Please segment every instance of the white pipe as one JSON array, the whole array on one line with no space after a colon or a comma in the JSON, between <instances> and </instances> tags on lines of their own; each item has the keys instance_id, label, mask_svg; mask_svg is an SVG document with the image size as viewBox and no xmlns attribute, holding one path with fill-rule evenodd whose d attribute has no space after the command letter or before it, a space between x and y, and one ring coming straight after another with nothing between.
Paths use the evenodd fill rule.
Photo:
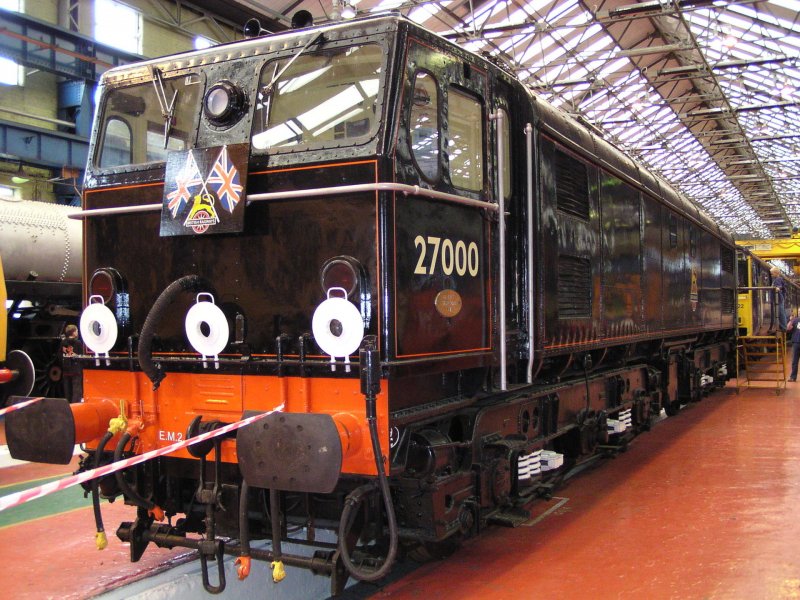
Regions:
<instances>
[{"instance_id":1,"label":"white pipe","mask_svg":"<svg viewBox=\"0 0 800 600\"><path fill-rule=\"evenodd\" d=\"M528 274L528 322L529 328L528 337L529 353L528 351L527 383L533 383L534 345L534 267L533 234L534 230L533 167L533 151L532 136L533 130L532 125L527 123L524 130L526 137L527 161L527 235L528 245L527 252Z\"/></svg>"},{"instance_id":2,"label":"white pipe","mask_svg":"<svg viewBox=\"0 0 800 600\"><path fill-rule=\"evenodd\" d=\"M76 123L54 118L36 115L29 113L5 107L0 107L1 111L18 116L42 121L48 123L75 129Z\"/></svg>"},{"instance_id":3,"label":"white pipe","mask_svg":"<svg viewBox=\"0 0 800 600\"><path fill-rule=\"evenodd\" d=\"M507 357L506 334L506 284L505 279L506 263L505 224L505 204L503 178L504 166L504 155L503 122L505 116L503 111L498 111L490 115L490 119L497 121L496 126L497 154L497 172L496 177L497 181L498 205L499 283L498 299L499 321L500 367L500 390L507 390Z\"/></svg>"},{"instance_id":4,"label":"white pipe","mask_svg":"<svg viewBox=\"0 0 800 600\"><path fill-rule=\"evenodd\" d=\"M401 193L405 195L413 195L426 197L484 209L494 212L498 210L498 206L492 203L420 187L416 185L411 185L395 183L371 183L351 185L267 193L247 195L247 203L262 201L294 199L303 199L313 197L367 192L374 191L389 191ZM70 214L70 218L80 219L117 214L158 211L162 209L162 203L144 205L85 210Z\"/></svg>"}]
</instances>

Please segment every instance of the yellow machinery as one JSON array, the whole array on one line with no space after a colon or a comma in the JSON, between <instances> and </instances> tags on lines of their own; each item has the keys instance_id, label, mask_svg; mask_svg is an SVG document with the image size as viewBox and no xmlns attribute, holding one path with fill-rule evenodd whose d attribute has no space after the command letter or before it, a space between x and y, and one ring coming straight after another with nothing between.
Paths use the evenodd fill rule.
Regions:
<instances>
[{"instance_id":1,"label":"yellow machinery","mask_svg":"<svg viewBox=\"0 0 800 600\"><path fill-rule=\"evenodd\" d=\"M743 240L736 243L741 247L737 253L738 287L739 362L748 385L754 381L776 381L776 393L785 387L786 340L784 335L777 331L777 316L769 271L771 266L767 261L782 260L791 264L795 275L800 275L800 234L794 234L791 238L766 240ZM800 285L788 277L786 292L786 310L789 315L800 309Z\"/></svg>"},{"instance_id":2,"label":"yellow machinery","mask_svg":"<svg viewBox=\"0 0 800 600\"><path fill-rule=\"evenodd\" d=\"M2 262L2 257L0 257L0 300L2 304L2 310L0 310L0 408L4 407L9 396L16 395L29 395L33 388L35 373L33 363L27 354L21 350L7 351L8 316L6 307L7 301L7 293Z\"/></svg>"},{"instance_id":3,"label":"yellow machinery","mask_svg":"<svg viewBox=\"0 0 800 600\"><path fill-rule=\"evenodd\" d=\"M773 292L770 286L771 280L769 273L770 265L746 249L738 249L737 254L738 293L737 302L737 315L739 332L739 336L755 336L766 335L770 329L774 329L777 316L773 307Z\"/></svg>"},{"instance_id":4,"label":"yellow machinery","mask_svg":"<svg viewBox=\"0 0 800 600\"><path fill-rule=\"evenodd\" d=\"M735 243L740 246L750 251L760 258L766 261L773 260L793 261L793 270L796 276L800 276L800 233L793 233L791 238L772 239L764 240L740 240Z\"/></svg>"},{"instance_id":5,"label":"yellow machinery","mask_svg":"<svg viewBox=\"0 0 800 600\"><path fill-rule=\"evenodd\" d=\"M0 257L0 301L2 304L2 309L0 312L0 365L4 364L6 359L7 343L7 316L6 307L7 295L2 263L2 257Z\"/></svg>"}]
</instances>

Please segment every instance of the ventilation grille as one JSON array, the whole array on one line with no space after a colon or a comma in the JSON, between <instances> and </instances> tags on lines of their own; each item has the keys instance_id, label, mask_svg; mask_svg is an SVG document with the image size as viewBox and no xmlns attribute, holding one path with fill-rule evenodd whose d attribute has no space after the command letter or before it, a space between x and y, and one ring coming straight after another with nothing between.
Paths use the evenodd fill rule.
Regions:
<instances>
[{"instance_id":1,"label":"ventilation grille","mask_svg":"<svg viewBox=\"0 0 800 600\"><path fill-rule=\"evenodd\" d=\"M734 290L725 288L721 290L721 310L722 314L729 315L733 315L735 307Z\"/></svg>"},{"instance_id":2,"label":"ventilation grille","mask_svg":"<svg viewBox=\"0 0 800 600\"><path fill-rule=\"evenodd\" d=\"M590 216L587 167L584 163L560 151L556 151L556 190L557 208L562 211L588 221Z\"/></svg>"},{"instance_id":3,"label":"ventilation grille","mask_svg":"<svg viewBox=\"0 0 800 600\"><path fill-rule=\"evenodd\" d=\"M721 270L723 274L728 275L732 275L734 272L734 251L727 248L721 247L720 252L720 260Z\"/></svg>"},{"instance_id":4,"label":"ventilation grille","mask_svg":"<svg viewBox=\"0 0 800 600\"><path fill-rule=\"evenodd\" d=\"M560 254L558 261L558 316L560 320L591 318L591 295L592 283L591 264L589 260Z\"/></svg>"}]
</instances>

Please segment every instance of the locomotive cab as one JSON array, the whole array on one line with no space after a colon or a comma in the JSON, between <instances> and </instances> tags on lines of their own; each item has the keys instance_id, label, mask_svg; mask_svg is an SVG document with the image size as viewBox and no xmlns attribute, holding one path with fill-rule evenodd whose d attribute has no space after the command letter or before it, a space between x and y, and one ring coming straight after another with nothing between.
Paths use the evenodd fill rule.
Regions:
<instances>
[{"instance_id":1,"label":"locomotive cab","mask_svg":"<svg viewBox=\"0 0 800 600\"><path fill-rule=\"evenodd\" d=\"M390 425L390 413L473 398L497 358L490 237L498 214L491 168L490 76L483 62L419 30L410 43L412 24L394 17L293 32L112 70L104 75L84 193L85 286L81 333L88 352L82 361L85 412L52 399L9 420L11 453L23 459L63 463L74 443L85 443L90 456L85 468L157 451L251 416L263 416L261 423L207 443L186 446L138 469L134 483L120 475L93 491L111 497L121 493L140 510L137 522L119 530L131 542L134 559L143 551L154 514L186 514L185 529L213 538L215 533L239 536L242 523L229 530L239 504L255 503L254 492L232 485L240 471L248 485L284 493L346 495L380 474L403 471L416 446L401 424ZM186 477L196 459L215 462L214 485L226 499L196 493ZM374 356L373 385L361 385L359 351ZM336 523L342 497L333 505L320 501L311 512ZM210 529L199 520L209 502L219 513ZM45 425L57 443L30 435ZM446 521L455 524L463 510L456 507Z\"/></svg>"}]
</instances>

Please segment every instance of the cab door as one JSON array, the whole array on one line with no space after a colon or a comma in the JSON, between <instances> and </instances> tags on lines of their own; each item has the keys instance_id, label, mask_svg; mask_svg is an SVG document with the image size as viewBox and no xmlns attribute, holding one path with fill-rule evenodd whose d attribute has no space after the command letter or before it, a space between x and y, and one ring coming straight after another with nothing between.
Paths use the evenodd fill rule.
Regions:
<instances>
[{"instance_id":1,"label":"cab door","mask_svg":"<svg viewBox=\"0 0 800 600\"><path fill-rule=\"evenodd\" d=\"M492 308L491 295L492 267L490 238L496 210L487 157L489 134L488 74L486 70L431 39L417 39L411 35L403 71L394 177L397 183L418 186L419 193L394 193L389 207L394 261L389 274L394 305L389 307L389 325L395 359L418 361L425 358L442 361L448 356L458 356L461 366L485 365L492 357Z\"/></svg>"},{"instance_id":2,"label":"cab door","mask_svg":"<svg viewBox=\"0 0 800 600\"><path fill-rule=\"evenodd\" d=\"M536 214L533 193L535 177L535 144L531 102L525 92L513 83L507 81L498 73L493 83L491 122L492 126L492 137L490 149L493 187L498 208L496 231L498 248L503 247L497 258L497 311L498 319L498 351L501 372L497 382L501 387L532 381L536 370L534 363L536 331L536 298L534 286L537 253L535 247Z\"/></svg>"}]
</instances>

